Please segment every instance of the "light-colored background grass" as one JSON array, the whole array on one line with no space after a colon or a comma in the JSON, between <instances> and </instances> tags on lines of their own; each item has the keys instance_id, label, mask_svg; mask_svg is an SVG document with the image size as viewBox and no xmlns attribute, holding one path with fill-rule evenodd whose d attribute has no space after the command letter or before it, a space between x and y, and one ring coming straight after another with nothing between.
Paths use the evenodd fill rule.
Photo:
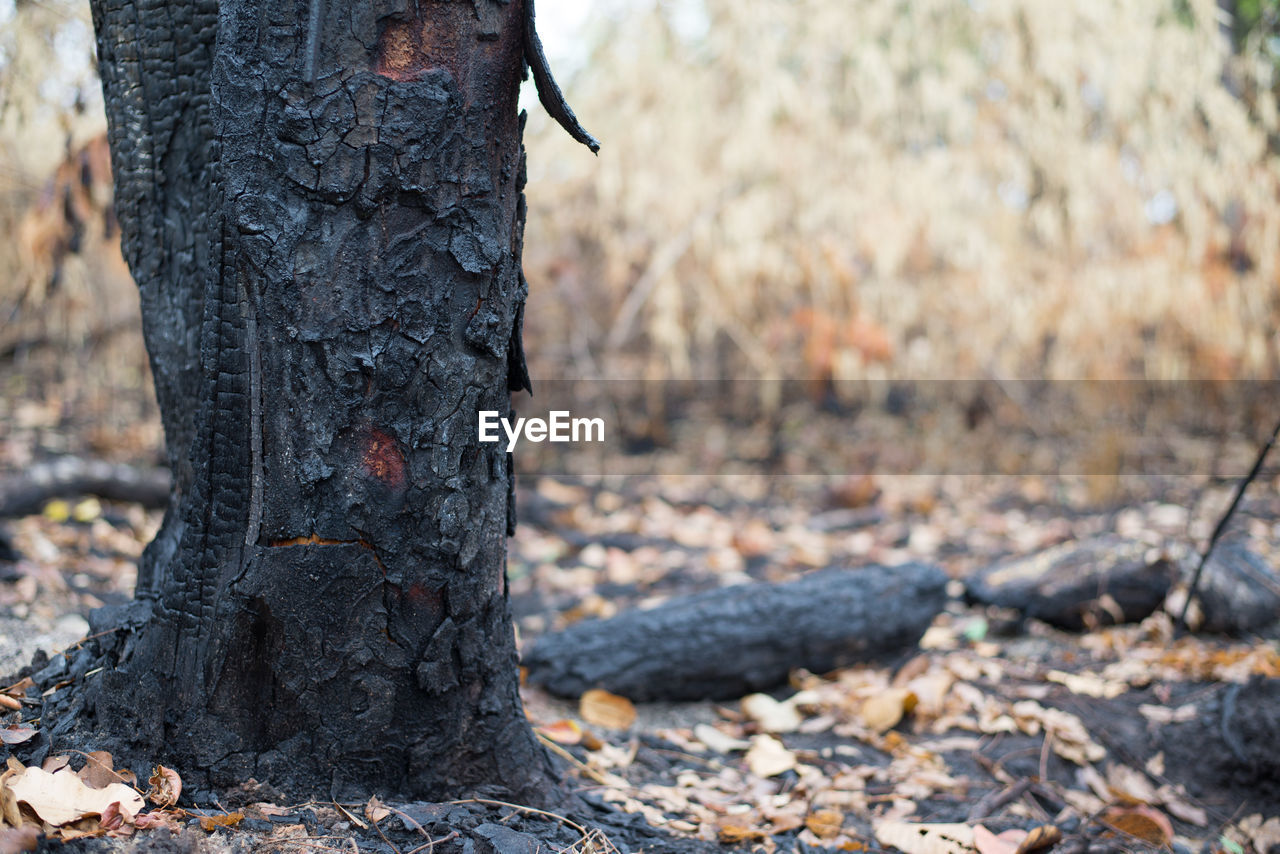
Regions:
<instances>
[{"instance_id":1,"label":"light-colored background grass","mask_svg":"<svg viewBox=\"0 0 1280 854\"><path fill-rule=\"evenodd\" d=\"M576 18L553 39L570 101L604 148L597 159L573 143L530 102L527 266L531 287L527 341L537 377L1076 378L1273 377L1280 363L1280 195L1276 147L1280 134L1265 28L1233 49L1220 32L1212 0L860 0L856 3L783 0L614 1L592 16L547 13L547 27ZM145 362L131 317L136 305L104 228L84 228L81 252L63 258L57 287L50 287L50 255L68 197L45 183L59 161L102 130L101 103L88 64L91 47L86 9L72 0L0 1L0 344L21 356L3 368L6 395L32 390L23 366L45 344L72 355L67 373L96 370L95 383L145 383ZM85 198L100 205L100 186Z\"/></svg>"}]
</instances>

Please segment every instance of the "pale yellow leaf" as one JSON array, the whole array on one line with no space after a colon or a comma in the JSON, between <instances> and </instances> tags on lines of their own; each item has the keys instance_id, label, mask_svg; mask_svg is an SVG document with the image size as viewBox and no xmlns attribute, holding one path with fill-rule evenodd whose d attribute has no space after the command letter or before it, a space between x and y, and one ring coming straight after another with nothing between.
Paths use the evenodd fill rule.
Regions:
<instances>
[{"instance_id":1,"label":"pale yellow leaf","mask_svg":"<svg viewBox=\"0 0 1280 854\"><path fill-rule=\"evenodd\" d=\"M743 698L741 702L741 710L747 718L757 723L765 732L776 733L794 732L801 724L802 718L791 703L780 702L765 694L756 693Z\"/></svg>"},{"instance_id":2,"label":"pale yellow leaf","mask_svg":"<svg viewBox=\"0 0 1280 854\"><path fill-rule=\"evenodd\" d=\"M1114 698L1128 691L1128 686L1122 682L1106 679L1096 674L1087 672L1073 673L1055 670L1051 670L1045 675L1048 681L1064 685L1072 693L1080 695L1106 699Z\"/></svg>"},{"instance_id":3,"label":"pale yellow leaf","mask_svg":"<svg viewBox=\"0 0 1280 854\"><path fill-rule=\"evenodd\" d=\"M944 824L926 824L890 821L882 823L875 828L876 839L883 845L895 847L906 854L971 854L977 850L974 844L974 831L970 826L958 823Z\"/></svg>"},{"instance_id":4,"label":"pale yellow leaf","mask_svg":"<svg viewBox=\"0 0 1280 854\"><path fill-rule=\"evenodd\" d=\"M636 711L630 700L600 689L590 689L582 695L579 705L579 713L583 720L592 725L614 730L624 730L629 728L635 723Z\"/></svg>"},{"instance_id":5,"label":"pale yellow leaf","mask_svg":"<svg viewBox=\"0 0 1280 854\"><path fill-rule=\"evenodd\" d=\"M1203 827L1208 825L1209 819L1207 812L1204 808L1190 803L1185 789L1181 784L1174 786L1166 784L1159 787L1157 794L1159 800L1172 815L1185 822L1198 826ZM1258 851L1268 851L1269 847L1259 847ZM1280 819L1276 822L1280 826ZM1276 843L1280 843L1279 836Z\"/></svg>"},{"instance_id":6,"label":"pale yellow leaf","mask_svg":"<svg viewBox=\"0 0 1280 854\"><path fill-rule=\"evenodd\" d=\"M753 773L761 777L771 777L795 768L797 762L795 755L776 739L768 735L757 735L751 739L751 746L745 757L748 766Z\"/></svg>"},{"instance_id":7,"label":"pale yellow leaf","mask_svg":"<svg viewBox=\"0 0 1280 854\"><path fill-rule=\"evenodd\" d=\"M92 815L100 815L113 803L119 803L121 812L129 822L144 805L143 797L126 785L113 783L102 788L90 788L74 773L65 768L52 774L39 768L29 767L7 780L6 784L16 800L27 803L44 821L54 825L60 825Z\"/></svg>"},{"instance_id":8,"label":"pale yellow leaf","mask_svg":"<svg viewBox=\"0 0 1280 854\"><path fill-rule=\"evenodd\" d=\"M861 716L868 727L877 732L885 732L897 725L907 711L915 705L916 697L912 691L904 688L886 690L873 696L864 702L861 711Z\"/></svg>"},{"instance_id":9,"label":"pale yellow leaf","mask_svg":"<svg viewBox=\"0 0 1280 854\"><path fill-rule=\"evenodd\" d=\"M1014 829L1004 831L999 834L994 833L981 824L973 826L974 846L981 854L1016 854L1022 842L1026 838L1027 834L1026 830Z\"/></svg>"},{"instance_id":10,"label":"pale yellow leaf","mask_svg":"<svg viewBox=\"0 0 1280 854\"><path fill-rule=\"evenodd\" d=\"M705 723L696 725L693 730L694 737L707 747L717 752L726 754L738 750L744 750L750 747L750 742L742 739L736 738L724 733L710 725Z\"/></svg>"}]
</instances>

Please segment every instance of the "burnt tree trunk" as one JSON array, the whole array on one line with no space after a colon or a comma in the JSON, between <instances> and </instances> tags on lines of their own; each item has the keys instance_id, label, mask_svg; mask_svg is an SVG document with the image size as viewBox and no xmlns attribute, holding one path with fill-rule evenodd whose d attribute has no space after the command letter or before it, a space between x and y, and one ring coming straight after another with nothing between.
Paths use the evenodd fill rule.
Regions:
<instances>
[{"instance_id":1,"label":"burnt tree trunk","mask_svg":"<svg viewBox=\"0 0 1280 854\"><path fill-rule=\"evenodd\" d=\"M527 386L519 335L526 288L521 273L524 167L517 93L527 54L545 104L587 143L550 79L532 28L532 9L520 0L222 0L93 0L125 252L142 292L145 329L175 477L170 511L140 570L138 598L105 648L111 667L53 695L55 734L74 724L137 762L165 760L189 777L216 787L256 778L298 792L378 791L441 798L489 785L528 801L547 801L554 774L522 715L504 572L511 480L510 460L498 445L478 443L477 410L508 411L508 390Z\"/></svg>"}]
</instances>

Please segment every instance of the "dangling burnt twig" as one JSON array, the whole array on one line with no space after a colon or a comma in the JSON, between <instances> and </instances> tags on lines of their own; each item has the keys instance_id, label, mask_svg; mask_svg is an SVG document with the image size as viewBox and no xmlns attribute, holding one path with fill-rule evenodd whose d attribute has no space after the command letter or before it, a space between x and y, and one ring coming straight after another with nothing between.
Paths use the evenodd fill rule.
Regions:
<instances>
[{"instance_id":1,"label":"dangling burnt twig","mask_svg":"<svg viewBox=\"0 0 1280 854\"><path fill-rule=\"evenodd\" d=\"M561 90L551 74L550 67L534 23L534 0L525 0L524 52L526 61L532 72L539 100L548 113L577 141L585 145L594 153L598 153L601 144L585 130L568 104Z\"/></svg>"},{"instance_id":2,"label":"dangling burnt twig","mask_svg":"<svg viewBox=\"0 0 1280 854\"><path fill-rule=\"evenodd\" d=\"M1201 557L1187 592L1186 598L1178 619L1178 625L1182 628L1187 628L1187 615L1191 602L1195 595L1205 566L1216 544L1224 532L1238 507L1245 491L1252 481L1256 479L1268 454L1280 435L1280 422L1278 422L1266 442L1262 447L1249 473L1238 485L1232 501L1228 508L1217 524Z\"/></svg>"}]
</instances>

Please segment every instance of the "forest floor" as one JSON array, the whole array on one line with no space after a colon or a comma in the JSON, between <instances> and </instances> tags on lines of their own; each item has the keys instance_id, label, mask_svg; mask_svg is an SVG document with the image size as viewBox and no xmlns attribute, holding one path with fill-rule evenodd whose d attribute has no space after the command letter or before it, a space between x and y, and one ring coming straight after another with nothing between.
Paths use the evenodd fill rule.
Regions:
<instances>
[{"instance_id":1,"label":"forest floor","mask_svg":"<svg viewBox=\"0 0 1280 854\"><path fill-rule=\"evenodd\" d=\"M931 562L945 569L956 594L917 644L894 658L818 675L799 670L769 695L740 701L636 704L607 694L564 700L527 686L526 710L549 749L560 755L570 785L615 811L562 818L501 804L287 804L253 780L234 792L188 796L145 831L91 817L55 833L85 850L477 852L570 851L902 851L912 854L1169 850L1264 854L1280 850L1280 646L1275 627L1245 638L1179 633L1163 608L1139 622L1072 633L964 603L963 580L1000 560L1114 533L1186 560L1204 545L1231 498L1234 480L1207 476L1112 477L861 475L810 477L748 474L523 478L519 494L522 524L510 544L510 594L523 644L571 623L738 583L780 581L823 566ZM159 511L86 497L49 503L41 514L0 522L17 560L0 562L0 672L15 672L35 654L59 655L85 635L89 610L130 597L136 559L160 522ZM0 419L0 476L53 452L155 460L155 429L67 438L60 413L33 405ZM1280 556L1280 478L1270 466L1249 491L1228 535L1275 565ZM26 707L6 714L6 743L40 726ZM17 850L18 841L0 834L0 850Z\"/></svg>"}]
</instances>

